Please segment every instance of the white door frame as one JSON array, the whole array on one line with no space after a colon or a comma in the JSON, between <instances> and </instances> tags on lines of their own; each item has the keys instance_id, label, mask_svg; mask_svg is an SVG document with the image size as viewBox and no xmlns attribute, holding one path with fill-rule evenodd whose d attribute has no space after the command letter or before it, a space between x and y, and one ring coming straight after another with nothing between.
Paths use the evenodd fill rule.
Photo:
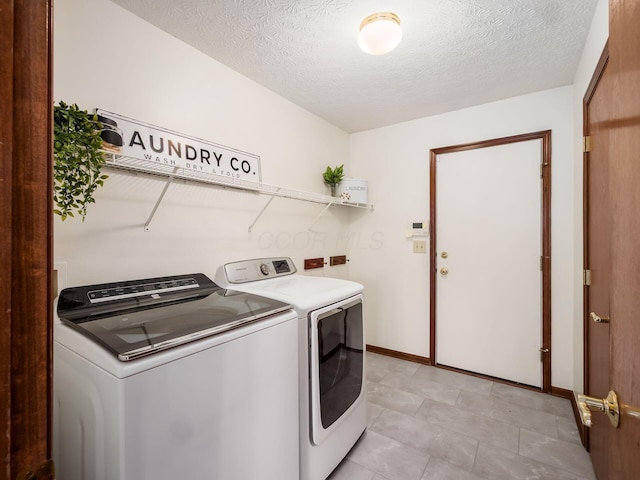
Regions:
<instances>
[{"instance_id":1,"label":"white door frame","mask_svg":"<svg viewBox=\"0 0 640 480\"><path fill-rule=\"evenodd\" d=\"M542 226L541 231L542 257L541 261L542 271L542 325L541 354L543 370L542 391L551 393L551 251L551 228L550 217L551 195L551 130L537 132L439 148L430 150L430 222L431 226L430 247L430 360L432 365L437 365L436 331L437 327L436 310L437 264L437 251L436 206L437 198L436 169L438 155L446 154L532 140L542 140L541 163L541 192Z\"/></svg>"}]
</instances>

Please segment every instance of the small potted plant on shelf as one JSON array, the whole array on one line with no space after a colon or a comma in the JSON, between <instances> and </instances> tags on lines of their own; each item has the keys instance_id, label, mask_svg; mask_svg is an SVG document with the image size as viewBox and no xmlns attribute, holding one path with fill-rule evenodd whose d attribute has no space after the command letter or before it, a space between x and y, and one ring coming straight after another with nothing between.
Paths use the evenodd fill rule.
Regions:
<instances>
[{"instance_id":1,"label":"small potted plant on shelf","mask_svg":"<svg viewBox=\"0 0 640 480\"><path fill-rule=\"evenodd\" d=\"M323 174L323 179L325 184L329 185L331 189L331 196L335 196L335 189L337 185L341 181L344 176L343 169L344 165L340 165L332 169L329 165Z\"/></svg>"},{"instance_id":2,"label":"small potted plant on shelf","mask_svg":"<svg viewBox=\"0 0 640 480\"><path fill-rule=\"evenodd\" d=\"M54 105L54 201L56 205L54 213L61 216L63 221L68 217L74 217L74 210L81 216L83 221L86 217L88 204L95 203L93 196L96 189L103 185L108 176L101 174L101 169L105 162L103 155L101 133L102 126L96 115L90 114L85 110L81 110L76 104L68 105L61 101L58 105Z\"/></svg>"}]
</instances>

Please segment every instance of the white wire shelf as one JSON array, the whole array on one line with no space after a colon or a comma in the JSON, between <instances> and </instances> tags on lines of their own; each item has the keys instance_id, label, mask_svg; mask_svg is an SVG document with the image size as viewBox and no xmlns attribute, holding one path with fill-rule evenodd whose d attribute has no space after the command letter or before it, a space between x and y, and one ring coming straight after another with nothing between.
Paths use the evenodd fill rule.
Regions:
<instances>
[{"instance_id":1,"label":"white wire shelf","mask_svg":"<svg viewBox=\"0 0 640 480\"><path fill-rule=\"evenodd\" d=\"M337 197L261 183L254 183L235 178L212 174L147 160L136 159L105 150L104 154L106 160L105 167L112 169L156 176L165 178L167 182L156 203L144 227L146 232L150 230L149 226L170 184L176 179L221 188L238 190L272 197L249 227L249 232L275 197L285 198L327 205L309 228L310 230L331 205L368 209L373 209L373 205L368 203L353 202Z\"/></svg>"}]
</instances>

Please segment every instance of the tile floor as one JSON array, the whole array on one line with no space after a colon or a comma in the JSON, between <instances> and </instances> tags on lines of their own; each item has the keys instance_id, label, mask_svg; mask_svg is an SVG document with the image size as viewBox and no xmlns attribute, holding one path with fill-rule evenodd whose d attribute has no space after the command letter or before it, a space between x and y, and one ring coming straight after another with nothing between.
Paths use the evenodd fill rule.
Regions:
<instances>
[{"instance_id":1,"label":"tile floor","mask_svg":"<svg viewBox=\"0 0 640 480\"><path fill-rule=\"evenodd\" d=\"M367 379L368 429L328 480L529 480L595 480L589 455L581 445L569 400L563 399L478 378L367 352Z\"/></svg>"}]
</instances>

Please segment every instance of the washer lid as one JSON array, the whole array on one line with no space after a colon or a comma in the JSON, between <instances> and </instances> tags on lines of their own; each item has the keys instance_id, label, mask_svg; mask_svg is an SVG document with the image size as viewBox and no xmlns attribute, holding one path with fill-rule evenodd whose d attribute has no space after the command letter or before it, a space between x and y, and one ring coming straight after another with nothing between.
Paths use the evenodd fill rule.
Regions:
<instances>
[{"instance_id":1,"label":"washer lid","mask_svg":"<svg viewBox=\"0 0 640 480\"><path fill-rule=\"evenodd\" d=\"M363 292L364 288L361 284L347 280L324 277L315 277L296 274L281 278L277 278L232 286L235 289L262 296L268 297L292 305L297 312L304 315L312 310L332 304L340 300L351 297Z\"/></svg>"},{"instance_id":2,"label":"washer lid","mask_svg":"<svg viewBox=\"0 0 640 480\"><path fill-rule=\"evenodd\" d=\"M115 354L121 361L126 361L229 330L265 317L291 309L289 304L248 293L222 289L201 273L174 277L166 277L69 288L62 291L58 304L58 315L63 322Z\"/></svg>"}]
</instances>

